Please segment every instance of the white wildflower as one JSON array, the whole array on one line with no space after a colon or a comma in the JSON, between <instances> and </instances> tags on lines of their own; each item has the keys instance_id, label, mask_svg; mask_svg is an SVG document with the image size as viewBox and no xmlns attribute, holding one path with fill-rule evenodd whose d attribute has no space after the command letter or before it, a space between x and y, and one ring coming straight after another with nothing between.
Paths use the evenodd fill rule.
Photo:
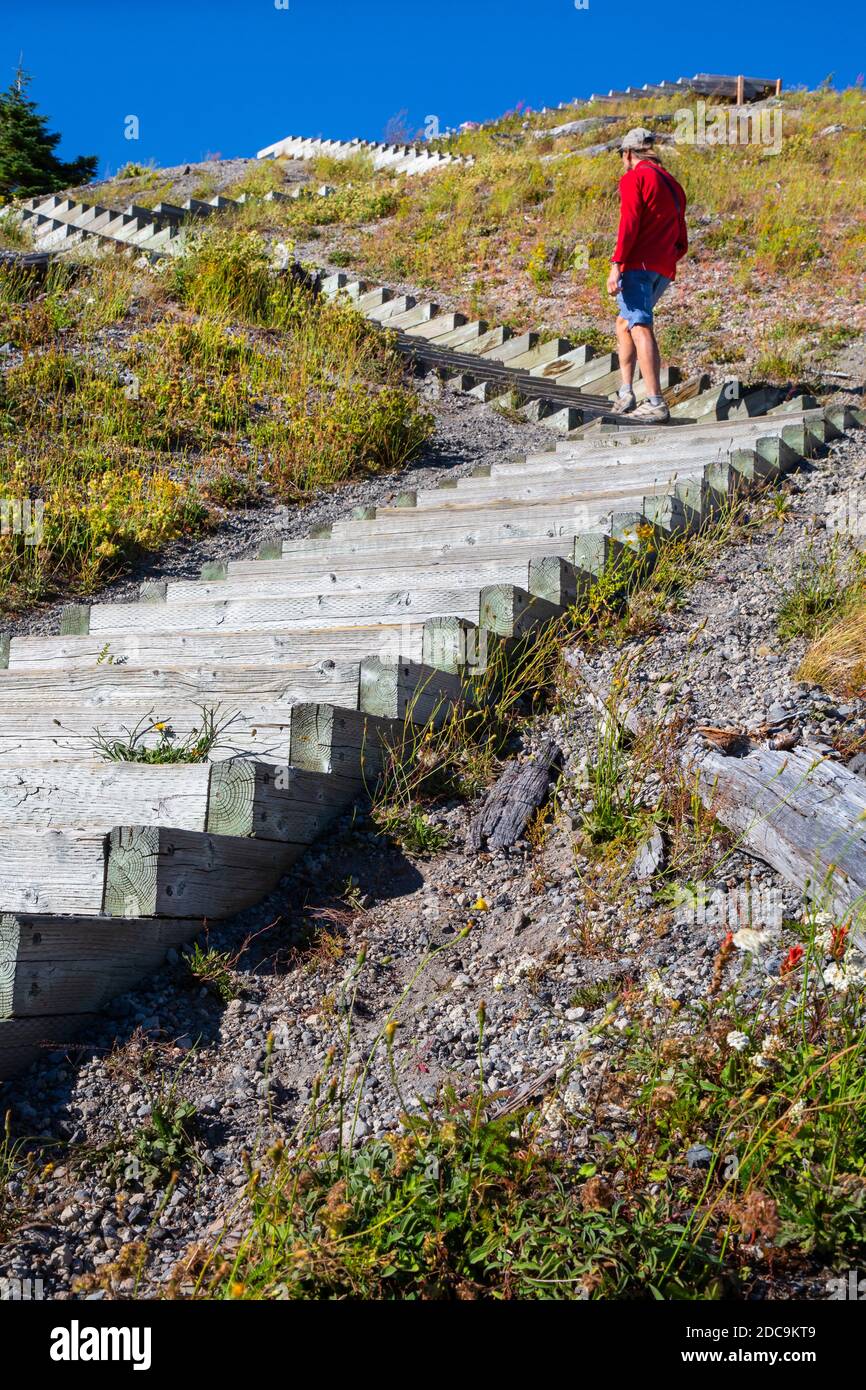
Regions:
<instances>
[{"instance_id":1,"label":"white wildflower","mask_svg":"<svg viewBox=\"0 0 866 1390\"><path fill-rule=\"evenodd\" d=\"M749 1038L745 1033L739 1030L733 1030L727 1034L726 1041L730 1048L738 1052L743 1052L747 1050L749 1046Z\"/></svg>"},{"instance_id":2,"label":"white wildflower","mask_svg":"<svg viewBox=\"0 0 866 1390\"><path fill-rule=\"evenodd\" d=\"M783 1043L781 1038L776 1032L765 1035L761 1043L760 1051L753 1056L752 1061L753 1065L760 1069L765 1069L770 1067L783 1049Z\"/></svg>"},{"instance_id":3,"label":"white wildflower","mask_svg":"<svg viewBox=\"0 0 866 1390\"><path fill-rule=\"evenodd\" d=\"M732 935L733 944L740 950L758 954L770 943L770 934L765 931L760 931L753 928L743 927Z\"/></svg>"},{"instance_id":4,"label":"white wildflower","mask_svg":"<svg viewBox=\"0 0 866 1390\"><path fill-rule=\"evenodd\" d=\"M835 925L833 915L825 910L804 917L804 924L814 931L815 946L826 954L830 954L834 943Z\"/></svg>"},{"instance_id":5,"label":"white wildflower","mask_svg":"<svg viewBox=\"0 0 866 1390\"><path fill-rule=\"evenodd\" d=\"M644 981L645 992L652 997L664 997L665 993L665 987L657 970L653 969L646 974Z\"/></svg>"},{"instance_id":6,"label":"white wildflower","mask_svg":"<svg viewBox=\"0 0 866 1390\"><path fill-rule=\"evenodd\" d=\"M843 964L834 962L823 971L823 982L829 987L840 993L846 993L851 983L848 972Z\"/></svg>"},{"instance_id":7,"label":"white wildflower","mask_svg":"<svg viewBox=\"0 0 866 1390\"><path fill-rule=\"evenodd\" d=\"M852 988L863 988L866 983L866 965L847 955L842 962L833 961L823 972L824 983L829 987L840 993L845 993Z\"/></svg>"},{"instance_id":8,"label":"white wildflower","mask_svg":"<svg viewBox=\"0 0 866 1390\"><path fill-rule=\"evenodd\" d=\"M815 939L815 945L824 955L828 955L832 953L834 945L834 927L822 928L816 932Z\"/></svg>"}]
</instances>

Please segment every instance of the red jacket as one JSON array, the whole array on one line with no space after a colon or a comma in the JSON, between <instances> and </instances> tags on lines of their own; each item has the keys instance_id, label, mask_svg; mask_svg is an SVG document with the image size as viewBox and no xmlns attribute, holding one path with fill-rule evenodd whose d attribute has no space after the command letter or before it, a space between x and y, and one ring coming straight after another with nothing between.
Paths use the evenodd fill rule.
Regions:
<instances>
[{"instance_id":1,"label":"red jacket","mask_svg":"<svg viewBox=\"0 0 866 1390\"><path fill-rule=\"evenodd\" d=\"M616 247L611 259L625 270L646 269L674 280L677 261L684 256L689 246L685 218L686 196L681 186L670 173L651 160L643 160L624 174L619 183L621 204L620 221Z\"/></svg>"}]
</instances>

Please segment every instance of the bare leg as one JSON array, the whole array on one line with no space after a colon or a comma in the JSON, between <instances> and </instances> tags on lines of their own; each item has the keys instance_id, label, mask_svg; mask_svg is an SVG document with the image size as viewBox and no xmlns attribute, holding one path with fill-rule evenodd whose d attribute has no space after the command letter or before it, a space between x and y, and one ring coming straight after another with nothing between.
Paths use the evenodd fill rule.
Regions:
<instances>
[{"instance_id":1,"label":"bare leg","mask_svg":"<svg viewBox=\"0 0 866 1390\"><path fill-rule=\"evenodd\" d=\"M645 387L649 396L657 396L661 395L659 378L660 364L660 355L653 329L646 325L635 325L630 331Z\"/></svg>"},{"instance_id":2,"label":"bare leg","mask_svg":"<svg viewBox=\"0 0 866 1390\"><path fill-rule=\"evenodd\" d=\"M616 320L616 334L619 362L623 387L632 387L636 357L635 345L625 317L618 316Z\"/></svg>"}]
</instances>

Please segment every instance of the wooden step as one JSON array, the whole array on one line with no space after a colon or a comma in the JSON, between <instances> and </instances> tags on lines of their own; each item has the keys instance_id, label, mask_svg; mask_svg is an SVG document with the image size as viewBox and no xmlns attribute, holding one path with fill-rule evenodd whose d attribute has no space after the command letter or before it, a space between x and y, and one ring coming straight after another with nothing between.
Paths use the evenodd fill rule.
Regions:
<instances>
[{"instance_id":1,"label":"wooden step","mask_svg":"<svg viewBox=\"0 0 866 1390\"><path fill-rule=\"evenodd\" d=\"M164 964L167 951L191 940L205 928L204 918L125 918L98 916L7 914L0 917L0 1081L21 1065L11 1054L15 1044L25 1050L25 1064L70 1037L75 1029L86 1025L81 1015L94 1013L114 996L123 993ZM70 1016L70 1029L62 1030L63 1015Z\"/></svg>"},{"instance_id":2,"label":"wooden step","mask_svg":"<svg viewBox=\"0 0 866 1390\"><path fill-rule=\"evenodd\" d=\"M407 531L388 535L388 549L422 548L429 553L446 555L454 549L479 548L510 548L522 554L528 546L540 552L568 557L574 537L584 531L600 531L604 529L604 517L611 508L598 507L599 521L587 527L585 510L572 511L554 521L529 519L519 523L491 520L487 510L482 523L471 518L468 525L465 518L456 525L443 525L440 531ZM383 534L372 531L336 536L326 543L333 559L340 557L348 561L360 556L383 553ZM322 553L315 549L305 551L293 545L287 552L290 558L305 554L316 555ZM322 541L315 541L312 546L322 546Z\"/></svg>"},{"instance_id":3,"label":"wooden step","mask_svg":"<svg viewBox=\"0 0 866 1390\"><path fill-rule=\"evenodd\" d=\"M239 571L232 568L223 580L183 581L168 584L165 599L169 604L228 599L279 597L290 593L295 596L328 593L354 593L398 590L401 583L417 588L451 588L491 582L508 582L527 587L529 556L509 560L496 554L477 560L465 551L455 560L449 555L433 560L406 550L396 565L385 564L392 556L364 557L377 561L377 566L341 566L330 571L279 561L240 562L246 566Z\"/></svg>"},{"instance_id":4,"label":"wooden step","mask_svg":"<svg viewBox=\"0 0 866 1390\"><path fill-rule=\"evenodd\" d=\"M95 741L98 735L109 741L127 742L134 727L163 721L174 731L177 743L188 738L202 727L203 708L171 700L166 709L147 701L117 699L107 709L65 701L58 715L32 704L6 705L0 710L0 755L4 763L34 758L91 758L98 755ZM209 757L213 762L239 757L286 763L293 705L234 704L212 707L217 718L227 724ZM142 739L149 748L159 744L160 732L154 730Z\"/></svg>"},{"instance_id":5,"label":"wooden step","mask_svg":"<svg viewBox=\"0 0 866 1390\"><path fill-rule=\"evenodd\" d=\"M762 434L780 434L784 426L815 422L818 426L824 419L824 411L803 411L783 417L770 415L748 419L722 421L710 420L678 426L642 427L619 426L608 433L578 440L564 440L557 442L553 451L558 456L568 456L576 459L626 450L638 454L649 449L675 450L692 448L696 445L711 447L725 447L725 441ZM535 452L527 456L527 464L541 463L546 455Z\"/></svg>"},{"instance_id":6,"label":"wooden step","mask_svg":"<svg viewBox=\"0 0 866 1390\"><path fill-rule=\"evenodd\" d=\"M649 483L644 487L626 480L621 488L613 480L602 490L586 490L561 499L511 503L493 499L484 504L471 504L465 508L453 505L409 513L397 510L382 510L370 521L336 523L333 529L334 537L381 544L383 538L400 538L400 544L411 544L426 533L437 545L445 535L466 541L470 536L478 541L493 541L501 535L538 536L568 532L575 534L600 524L613 507L625 505L654 490Z\"/></svg>"},{"instance_id":7,"label":"wooden step","mask_svg":"<svg viewBox=\"0 0 866 1390\"><path fill-rule=\"evenodd\" d=\"M165 827L116 826L109 832L0 831L0 914L30 912L145 917L155 916L224 918L253 905L274 888L305 847L281 841L197 833Z\"/></svg>"},{"instance_id":8,"label":"wooden step","mask_svg":"<svg viewBox=\"0 0 866 1390\"><path fill-rule=\"evenodd\" d=\"M106 638L101 634L17 637L0 644L0 664L7 663L9 670L93 670L107 648L109 659L140 668L150 663L198 666L214 658L214 634L203 632L155 632L129 631ZM360 660L372 654L421 659L423 624L414 622L294 632L288 635L262 630L242 633L219 631L219 664L266 667L273 662L295 664L304 659L314 666L331 661Z\"/></svg>"},{"instance_id":9,"label":"wooden step","mask_svg":"<svg viewBox=\"0 0 866 1390\"><path fill-rule=\"evenodd\" d=\"M587 497L597 489L603 493L613 487L635 489L641 487L656 488L677 476L698 476L717 451L667 459L660 457L646 462L618 456L612 460L563 464L527 478L514 475L460 480L462 486L418 492L416 501L419 512L437 512L476 505L480 502L531 502L545 498L562 500Z\"/></svg>"},{"instance_id":10,"label":"wooden step","mask_svg":"<svg viewBox=\"0 0 866 1390\"><path fill-rule=\"evenodd\" d=\"M123 663L104 663L96 667L70 670L64 678L64 697L75 703L109 708L117 699L156 703L163 708L174 699L186 705L191 702L224 703L255 697L259 702L278 703L306 700L325 700L353 705L357 702L360 662L325 661L306 667L273 662L261 667L233 666L186 667L140 666ZM0 670L0 709L26 702L48 708L57 695L57 677L37 669L32 671L18 667Z\"/></svg>"},{"instance_id":11,"label":"wooden step","mask_svg":"<svg viewBox=\"0 0 866 1390\"><path fill-rule=\"evenodd\" d=\"M291 553L273 559L229 561L225 570L228 582L239 582L248 578L287 578L304 581L308 575L317 589L333 586L334 590L350 590L358 583L363 584L369 574L371 584L384 588L396 587L406 567L418 562L418 551L413 547L399 549L388 547L386 552L366 552L345 556L337 549L330 555L328 539L317 542L323 552ZM482 546L447 547L440 552L432 548L424 550L424 564L432 571L441 570L443 586L463 582L453 577L457 574L474 575L473 565L477 564L482 572L498 565L508 568L520 566L545 553L545 538L524 540L518 538L515 542ZM518 582L509 578L499 582ZM334 562L328 567L329 557Z\"/></svg>"},{"instance_id":12,"label":"wooden step","mask_svg":"<svg viewBox=\"0 0 866 1390\"><path fill-rule=\"evenodd\" d=\"M468 546L447 551L444 555L434 555L433 560L446 566L454 558L458 563L471 565L473 555L479 555L479 566L486 564L486 557L509 551L520 557L512 566L516 572L518 565L526 580L522 586L532 595L563 604L574 600L563 595L576 594L582 587L570 573L570 562L573 557L575 537L568 538L510 541L491 546ZM365 565L381 563L381 553L375 552L351 554L343 562L345 569L335 572L336 586L351 589L353 576L359 567L363 574ZM287 566L286 573L295 578L298 566L305 564L295 556L278 561L238 562L258 565L279 583L282 566ZM396 551L388 557L398 560L404 552ZM513 576L509 575L500 582L513 583ZM405 552L410 562L416 552Z\"/></svg>"},{"instance_id":13,"label":"wooden step","mask_svg":"<svg viewBox=\"0 0 866 1390\"><path fill-rule=\"evenodd\" d=\"M484 321L477 320L464 324L436 338L435 343L436 348L444 347L464 352L471 351L469 345L484 336L488 331L488 326Z\"/></svg>"},{"instance_id":14,"label":"wooden step","mask_svg":"<svg viewBox=\"0 0 866 1390\"><path fill-rule=\"evenodd\" d=\"M284 632L296 627L301 630L327 630L332 626L344 628L355 617L359 624L380 624L405 616L406 620L421 624L431 618L450 615L476 622L484 599L482 588L457 587L305 596L175 604L143 602L126 604L76 605L72 617L79 633L88 631L109 636L131 630L157 632L219 632L222 626L233 633L261 628Z\"/></svg>"},{"instance_id":15,"label":"wooden step","mask_svg":"<svg viewBox=\"0 0 866 1390\"><path fill-rule=\"evenodd\" d=\"M513 335L509 327L499 326L491 329L467 342L460 347L461 352L481 357L493 350L497 350L511 340Z\"/></svg>"},{"instance_id":16,"label":"wooden step","mask_svg":"<svg viewBox=\"0 0 866 1390\"><path fill-rule=\"evenodd\" d=\"M741 447L731 440L731 447L725 450L709 449L636 461L628 452L600 460L597 456L571 464L567 460L560 466L522 476L518 473L462 480L456 489L443 492L418 493L417 500L419 511L440 510L445 498L453 499L452 506L466 506L481 501L501 499L523 501L558 496L576 496L597 488L601 490L611 485L622 486L642 483L648 487L658 487L673 478L698 476L711 463L731 457ZM776 436L758 437L747 444L768 459L779 463L779 472L796 462L801 456Z\"/></svg>"},{"instance_id":17,"label":"wooden step","mask_svg":"<svg viewBox=\"0 0 866 1390\"><path fill-rule=\"evenodd\" d=\"M64 1051L67 1044L92 1023L97 1021L98 1015L92 1013L52 1014L48 1017L42 1016L0 1020L0 1081L15 1075L36 1061L44 1058L57 1049ZM75 1056L74 1046L69 1054Z\"/></svg>"},{"instance_id":18,"label":"wooden step","mask_svg":"<svg viewBox=\"0 0 866 1390\"><path fill-rule=\"evenodd\" d=\"M726 433L750 432L754 428L765 428L768 433L776 431L787 423L820 422L827 418L828 409L805 408L787 411L783 419L777 412L757 417L746 417L721 420L706 418L699 420L670 421L665 426L641 426L637 423L629 424L629 416L617 421L597 421L580 432L581 438L559 441L555 446L556 453L571 452L575 447L581 454L587 451L615 449L626 447L643 447L654 441L662 441L669 447L683 443L689 438L713 439ZM598 431L590 435L585 433L590 427ZM530 453L529 460L540 457Z\"/></svg>"},{"instance_id":19,"label":"wooden step","mask_svg":"<svg viewBox=\"0 0 866 1390\"><path fill-rule=\"evenodd\" d=\"M555 376L556 383L561 386L566 385L578 388L590 385L595 392L594 383L609 376L618 369L618 355L614 352L594 357L582 363L578 363ZM552 371L542 375L553 376Z\"/></svg>"},{"instance_id":20,"label":"wooden step","mask_svg":"<svg viewBox=\"0 0 866 1390\"><path fill-rule=\"evenodd\" d=\"M140 825L170 825L178 829L310 844L359 791L359 784L292 767L245 760L192 764L156 765L90 760L29 759L18 764L4 758L0 776L0 827L107 831L125 819Z\"/></svg>"},{"instance_id":21,"label":"wooden step","mask_svg":"<svg viewBox=\"0 0 866 1390\"><path fill-rule=\"evenodd\" d=\"M363 555L339 571L311 573L308 564L291 560L239 562L246 565L237 576L235 569L222 580L186 581L167 587L166 603L206 601L223 594L230 599L252 596L273 598L286 594L320 593L323 582L329 581L329 592L351 594L369 589L375 591L401 579L408 580L413 587L476 586L481 582L518 585L533 594L533 573L538 569L537 561L545 556L544 540L528 543L512 560L504 559L500 548L466 547L459 552L420 560L414 551L399 552L387 558L398 560L394 569L372 568L366 561L381 563L381 557ZM0 693L3 687L0 675Z\"/></svg>"}]
</instances>

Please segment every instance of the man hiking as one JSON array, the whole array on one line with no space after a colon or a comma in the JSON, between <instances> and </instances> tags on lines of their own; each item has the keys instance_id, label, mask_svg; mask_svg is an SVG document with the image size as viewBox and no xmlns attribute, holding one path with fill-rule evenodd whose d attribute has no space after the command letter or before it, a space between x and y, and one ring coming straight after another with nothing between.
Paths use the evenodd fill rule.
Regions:
<instances>
[{"instance_id":1,"label":"man hiking","mask_svg":"<svg viewBox=\"0 0 866 1390\"><path fill-rule=\"evenodd\" d=\"M669 410L661 394L659 374L660 355L653 327L653 308L675 276L677 263L689 247L685 219L686 197L682 188L653 153L655 136L645 128L634 128L623 139L620 150L624 172L619 185L621 206L618 236L607 284L608 293L618 297L619 314L615 323L622 383L612 411L648 423L665 423L669 418ZM633 387L636 359L648 394L646 400L637 407Z\"/></svg>"}]
</instances>

